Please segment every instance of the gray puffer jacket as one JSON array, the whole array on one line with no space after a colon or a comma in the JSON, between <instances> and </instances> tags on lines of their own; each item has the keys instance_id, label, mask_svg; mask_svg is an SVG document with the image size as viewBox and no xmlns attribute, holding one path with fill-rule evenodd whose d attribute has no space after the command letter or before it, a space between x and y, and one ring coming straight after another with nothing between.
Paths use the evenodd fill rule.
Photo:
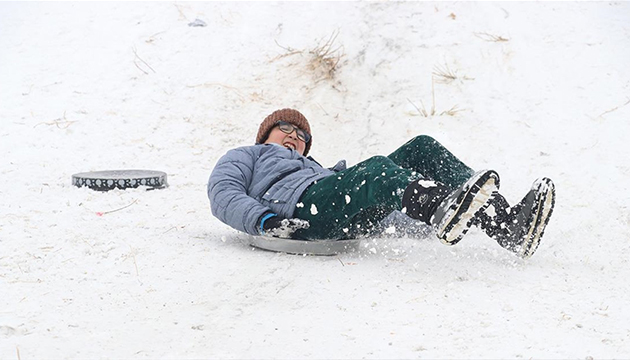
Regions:
<instances>
[{"instance_id":1,"label":"gray puffer jacket","mask_svg":"<svg viewBox=\"0 0 630 360\"><path fill-rule=\"evenodd\" d=\"M310 158L306 158L297 152L275 144L257 145L241 147L228 151L217 163L209 179L207 190L213 215L231 227L252 235L259 235L259 219L266 211L272 211L282 217L291 218L300 197L307 187L315 181L331 175L345 168L345 162L341 161L332 169L326 169Z\"/></svg>"}]
</instances>

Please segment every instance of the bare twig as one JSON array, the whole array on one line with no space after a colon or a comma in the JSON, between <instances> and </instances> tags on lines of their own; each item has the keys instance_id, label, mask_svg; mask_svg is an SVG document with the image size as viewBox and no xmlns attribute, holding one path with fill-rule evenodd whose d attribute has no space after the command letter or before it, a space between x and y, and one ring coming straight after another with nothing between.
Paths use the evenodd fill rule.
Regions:
<instances>
[{"instance_id":1,"label":"bare twig","mask_svg":"<svg viewBox=\"0 0 630 360\"><path fill-rule=\"evenodd\" d=\"M630 100L629 98L627 102L623 104L606 111L599 115L598 118L603 116L607 114L615 111L622 107L626 106L626 105L630 104Z\"/></svg>"},{"instance_id":2,"label":"bare twig","mask_svg":"<svg viewBox=\"0 0 630 360\"><path fill-rule=\"evenodd\" d=\"M162 235L167 233L172 230L175 229L177 230L177 228L178 227L174 226L170 228L169 229L162 233Z\"/></svg>"},{"instance_id":3,"label":"bare twig","mask_svg":"<svg viewBox=\"0 0 630 360\"><path fill-rule=\"evenodd\" d=\"M166 31L162 31L157 33L156 33L150 36L149 39L145 40L146 43L153 43L154 40L155 42L155 37L160 34L164 33Z\"/></svg>"},{"instance_id":4,"label":"bare twig","mask_svg":"<svg viewBox=\"0 0 630 360\"><path fill-rule=\"evenodd\" d=\"M408 97L407 100L416 110L417 110L419 114L423 114L423 111L416 106Z\"/></svg>"},{"instance_id":5,"label":"bare twig","mask_svg":"<svg viewBox=\"0 0 630 360\"><path fill-rule=\"evenodd\" d=\"M16 344L16 349L17 359L20 360L21 360L19 348Z\"/></svg>"},{"instance_id":6,"label":"bare twig","mask_svg":"<svg viewBox=\"0 0 630 360\"><path fill-rule=\"evenodd\" d=\"M66 112L65 110L62 118L58 118L54 120L51 122L42 122L35 125L34 128L35 128L40 125L46 125L50 126L55 125L57 128L62 129L66 129L71 125L77 121L70 121L66 119Z\"/></svg>"},{"instance_id":7,"label":"bare twig","mask_svg":"<svg viewBox=\"0 0 630 360\"><path fill-rule=\"evenodd\" d=\"M322 104L316 103L324 112L326 116L327 115L328 117L329 113L320 105Z\"/></svg>"},{"instance_id":8,"label":"bare twig","mask_svg":"<svg viewBox=\"0 0 630 360\"><path fill-rule=\"evenodd\" d=\"M180 5L176 4L173 5L177 8L177 9L179 13L180 17L180 19L185 20L187 20L187 18L185 14L183 12Z\"/></svg>"},{"instance_id":9,"label":"bare twig","mask_svg":"<svg viewBox=\"0 0 630 360\"><path fill-rule=\"evenodd\" d=\"M145 61L141 58L139 56L135 47L135 45L132 49L133 52L135 56L134 63L136 66L137 67L146 74L148 74L148 72L142 69L141 69L136 60L138 60L148 67L154 73L156 73L156 71Z\"/></svg>"},{"instance_id":10,"label":"bare twig","mask_svg":"<svg viewBox=\"0 0 630 360\"><path fill-rule=\"evenodd\" d=\"M269 61L269 62L273 62L283 58L286 57L298 54L303 53L303 51L293 49L289 47L285 47L281 45L276 41L278 40L274 40L277 46L278 46L286 51L286 53L284 54L279 55Z\"/></svg>"},{"instance_id":11,"label":"bare twig","mask_svg":"<svg viewBox=\"0 0 630 360\"><path fill-rule=\"evenodd\" d=\"M483 32L484 33L474 33L474 35L482 39L483 40L491 42L505 42L509 41L509 39L504 37L491 34Z\"/></svg>"},{"instance_id":12,"label":"bare twig","mask_svg":"<svg viewBox=\"0 0 630 360\"><path fill-rule=\"evenodd\" d=\"M97 215L100 216L111 213L119 211L127 208L135 204L138 200L138 198L131 203L123 207L113 210L102 212L96 212Z\"/></svg>"},{"instance_id":13,"label":"bare twig","mask_svg":"<svg viewBox=\"0 0 630 360\"><path fill-rule=\"evenodd\" d=\"M148 72L147 72L138 66L137 62L134 60L134 65L145 74L149 75L148 74Z\"/></svg>"},{"instance_id":14,"label":"bare twig","mask_svg":"<svg viewBox=\"0 0 630 360\"><path fill-rule=\"evenodd\" d=\"M46 125L50 126L55 125L57 128L62 129L66 129L71 125L77 121L58 121L61 119L55 119L54 121L50 122L45 122L39 123L34 126L34 128L40 125Z\"/></svg>"},{"instance_id":15,"label":"bare twig","mask_svg":"<svg viewBox=\"0 0 630 360\"><path fill-rule=\"evenodd\" d=\"M137 262L135 255L134 249L129 245L130 249L130 253L133 259L136 272L136 275L139 276L139 274Z\"/></svg>"},{"instance_id":16,"label":"bare twig","mask_svg":"<svg viewBox=\"0 0 630 360\"><path fill-rule=\"evenodd\" d=\"M428 117L429 115L426 110L426 109L422 100L420 100L422 106L422 110L421 115L425 116L423 117Z\"/></svg>"},{"instance_id":17,"label":"bare twig","mask_svg":"<svg viewBox=\"0 0 630 360\"><path fill-rule=\"evenodd\" d=\"M294 52L295 50L290 47L285 47L279 44L277 40L274 39L274 41L276 44L278 46L288 52ZM300 50L299 52L301 52Z\"/></svg>"},{"instance_id":18,"label":"bare twig","mask_svg":"<svg viewBox=\"0 0 630 360\"><path fill-rule=\"evenodd\" d=\"M432 104L431 115L433 116L435 113L435 99L434 82L434 77L432 77Z\"/></svg>"}]
</instances>

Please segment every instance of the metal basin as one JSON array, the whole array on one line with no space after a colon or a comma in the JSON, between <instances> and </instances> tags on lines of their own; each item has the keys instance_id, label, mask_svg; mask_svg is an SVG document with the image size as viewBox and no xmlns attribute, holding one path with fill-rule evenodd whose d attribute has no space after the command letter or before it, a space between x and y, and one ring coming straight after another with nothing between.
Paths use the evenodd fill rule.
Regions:
<instances>
[{"instance_id":1,"label":"metal basin","mask_svg":"<svg viewBox=\"0 0 630 360\"><path fill-rule=\"evenodd\" d=\"M321 240L309 241L288 239L272 237L258 236L249 236L249 245L266 250L295 254L318 255L333 255L358 249L361 240L357 239L345 240Z\"/></svg>"}]
</instances>

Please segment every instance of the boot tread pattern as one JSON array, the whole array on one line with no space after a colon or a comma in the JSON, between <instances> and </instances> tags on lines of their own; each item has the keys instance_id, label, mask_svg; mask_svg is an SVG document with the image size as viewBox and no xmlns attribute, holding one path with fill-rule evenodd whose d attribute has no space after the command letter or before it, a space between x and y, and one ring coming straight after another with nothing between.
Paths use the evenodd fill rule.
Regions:
<instances>
[{"instance_id":1,"label":"boot tread pattern","mask_svg":"<svg viewBox=\"0 0 630 360\"><path fill-rule=\"evenodd\" d=\"M474 215L479 211L484 209L488 205L488 201L493 192L497 190L498 186L498 175L493 171L487 171L482 174L480 178L461 193L457 200L445 215L438 228L437 234L442 243L449 245L454 245L460 241L467 232L472 224Z\"/></svg>"},{"instance_id":2,"label":"boot tread pattern","mask_svg":"<svg viewBox=\"0 0 630 360\"><path fill-rule=\"evenodd\" d=\"M548 223L555 204L555 188L553 182L549 179L543 178L539 184L540 190L536 200L537 204L536 218L530 229L525 241L521 246L519 254L522 258L530 258L536 250L540 242L540 240Z\"/></svg>"}]
</instances>

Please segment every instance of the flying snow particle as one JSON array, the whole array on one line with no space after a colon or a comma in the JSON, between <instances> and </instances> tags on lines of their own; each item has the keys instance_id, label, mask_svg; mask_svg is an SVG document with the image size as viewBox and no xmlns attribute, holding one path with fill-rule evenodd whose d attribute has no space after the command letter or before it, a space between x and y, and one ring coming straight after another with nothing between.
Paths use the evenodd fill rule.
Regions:
<instances>
[{"instance_id":1,"label":"flying snow particle","mask_svg":"<svg viewBox=\"0 0 630 360\"><path fill-rule=\"evenodd\" d=\"M312 215L317 215L318 213L318 212L317 208L315 204L312 204L310 208L310 211Z\"/></svg>"},{"instance_id":2,"label":"flying snow particle","mask_svg":"<svg viewBox=\"0 0 630 360\"><path fill-rule=\"evenodd\" d=\"M303 206L305 205L301 202L300 202L296 204L296 207L301 208L305 207Z\"/></svg>"},{"instance_id":3,"label":"flying snow particle","mask_svg":"<svg viewBox=\"0 0 630 360\"><path fill-rule=\"evenodd\" d=\"M394 234L396 231L396 227L393 225L385 229L385 233L390 234Z\"/></svg>"},{"instance_id":4,"label":"flying snow particle","mask_svg":"<svg viewBox=\"0 0 630 360\"><path fill-rule=\"evenodd\" d=\"M345 195L345 199L347 205L348 204L351 202L351 197L349 195Z\"/></svg>"},{"instance_id":5,"label":"flying snow particle","mask_svg":"<svg viewBox=\"0 0 630 360\"><path fill-rule=\"evenodd\" d=\"M344 228L342 229L344 233L348 233L349 229L348 228Z\"/></svg>"},{"instance_id":6,"label":"flying snow particle","mask_svg":"<svg viewBox=\"0 0 630 360\"><path fill-rule=\"evenodd\" d=\"M426 180L420 180L419 179L418 184L426 188L433 187L437 186L437 185L434 181Z\"/></svg>"}]
</instances>

